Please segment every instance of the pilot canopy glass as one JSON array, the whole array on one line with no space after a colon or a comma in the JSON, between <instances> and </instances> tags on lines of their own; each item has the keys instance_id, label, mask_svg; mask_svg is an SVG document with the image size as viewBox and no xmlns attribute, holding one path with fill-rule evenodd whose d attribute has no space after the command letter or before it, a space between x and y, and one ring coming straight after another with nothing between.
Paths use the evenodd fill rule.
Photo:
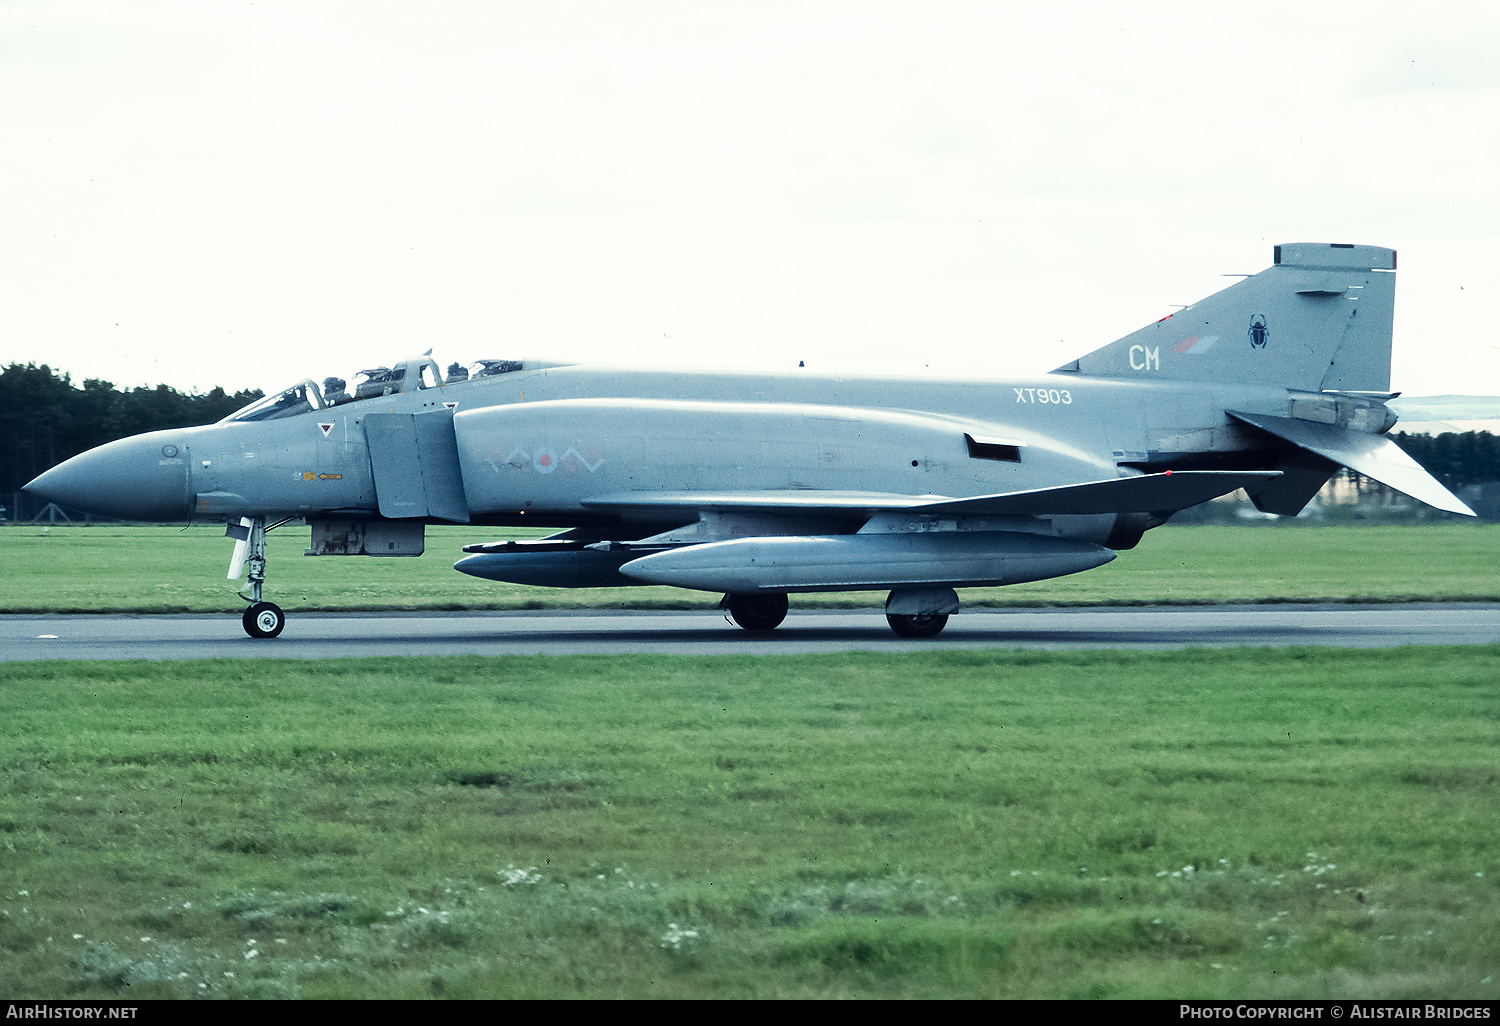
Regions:
<instances>
[{"instance_id":1,"label":"pilot canopy glass","mask_svg":"<svg viewBox=\"0 0 1500 1026\"><path fill-rule=\"evenodd\" d=\"M267 395L225 418L221 422L269 421L332 408L356 401L434 387L449 387L470 381L523 370L526 366L522 361L491 359L481 359L467 366L455 362L449 365L445 374L431 357L424 356L393 364L360 370L355 376L352 390L344 378L333 376L324 378L321 387L311 379L305 379L277 393Z\"/></svg>"},{"instance_id":2,"label":"pilot canopy glass","mask_svg":"<svg viewBox=\"0 0 1500 1026\"><path fill-rule=\"evenodd\" d=\"M304 380L277 393L267 395L225 418L224 422L239 422L273 420L322 409L326 406L317 387L309 378Z\"/></svg>"}]
</instances>

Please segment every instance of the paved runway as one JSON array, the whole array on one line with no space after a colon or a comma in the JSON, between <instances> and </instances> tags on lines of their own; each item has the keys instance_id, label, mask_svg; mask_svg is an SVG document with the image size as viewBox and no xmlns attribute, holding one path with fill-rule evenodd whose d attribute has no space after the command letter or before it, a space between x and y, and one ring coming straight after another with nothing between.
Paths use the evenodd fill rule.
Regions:
<instances>
[{"instance_id":1,"label":"paved runway","mask_svg":"<svg viewBox=\"0 0 1500 1026\"><path fill-rule=\"evenodd\" d=\"M466 613L355 613L291 614L283 636L271 641L248 639L235 615L124 616L120 615L0 615L0 661L55 659L174 659L216 657L342 658L364 656L550 654L771 654L1005 647L1047 649L1109 648L1164 649L1197 646L1373 646L1500 643L1500 604L1415 604L1372 606L1304 605L973 610L954 616L940 638L924 640L902 639L890 632L880 611L793 610L781 629L769 635L751 635L712 612L530 611Z\"/></svg>"}]
</instances>

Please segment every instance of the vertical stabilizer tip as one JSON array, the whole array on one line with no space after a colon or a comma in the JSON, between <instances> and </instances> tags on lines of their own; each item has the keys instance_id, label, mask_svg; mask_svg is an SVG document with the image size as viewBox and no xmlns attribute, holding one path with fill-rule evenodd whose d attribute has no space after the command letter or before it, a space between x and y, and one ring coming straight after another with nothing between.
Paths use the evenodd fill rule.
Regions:
<instances>
[{"instance_id":1,"label":"vertical stabilizer tip","mask_svg":"<svg viewBox=\"0 0 1500 1026\"><path fill-rule=\"evenodd\" d=\"M1273 257L1275 265L1305 268L1330 269L1396 270L1396 251L1381 247L1343 243L1293 243L1273 246Z\"/></svg>"}]
</instances>

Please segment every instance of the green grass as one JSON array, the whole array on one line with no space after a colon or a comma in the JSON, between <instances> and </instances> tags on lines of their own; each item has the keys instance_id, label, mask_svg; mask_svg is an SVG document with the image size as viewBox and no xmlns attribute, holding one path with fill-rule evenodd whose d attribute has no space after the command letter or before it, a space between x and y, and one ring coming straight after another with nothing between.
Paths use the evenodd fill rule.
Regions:
<instances>
[{"instance_id":1,"label":"green grass","mask_svg":"<svg viewBox=\"0 0 1500 1026\"><path fill-rule=\"evenodd\" d=\"M1448 523L1424 525L1167 527L1148 533L1140 546L1099 569L1065 578L1003 588L966 589L961 597L969 605L1124 604L1304 601L1500 600L1500 523ZM222 612L242 609L234 584L223 579L233 544L216 527L66 526L11 526L0 529L0 612ZM453 572L462 545L523 533L482 528L428 528L426 554L420 558L304 557L308 528L286 527L270 534L267 597L290 610L334 609L707 608L717 604L718 595L658 587L574 590L502 585ZM794 595L796 606L881 606L885 592Z\"/></svg>"},{"instance_id":2,"label":"green grass","mask_svg":"<svg viewBox=\"0 0 1500 1026\"><path fill-rule=\"evenodd\" d=\"M1046 997L1500 997L1500 760L1500 646L1363 651L1229 650L1142 654L942 653L745 658L634 657L0 664L0 992L12 997L949 996Z\"/></svg>"}]
</instances>

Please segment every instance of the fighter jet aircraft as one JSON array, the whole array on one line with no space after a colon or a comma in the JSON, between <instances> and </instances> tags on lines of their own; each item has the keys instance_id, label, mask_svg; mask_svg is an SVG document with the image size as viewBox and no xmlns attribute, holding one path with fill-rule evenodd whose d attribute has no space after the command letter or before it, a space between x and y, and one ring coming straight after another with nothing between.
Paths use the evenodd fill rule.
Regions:
<instances>
[{"instance_id":1,"label":"fighter jet aircraft","mask_svg":"<svg viewBox=\"0 0 1500 1026\"><path fill-rule=\"evenodd\" d=\"M286 624L282 610L264 599L267 531L300 520L311 525L311 555L420 555L427 523L560 528L547 538L468 546L456 570L500 582L581 588L650 583L719 592L740 627L766 632L783 622L790 592L888 590L887 621L901 636L936 636L959 607L957 588L1041 580L1101 566L1180 510L1242 487L1261 511L1294 516L1342 465L1441 509L1474 514L1384 435L1398 419L1388 407L1396 253L1347 243L1275 246L1274 266L1045 375L1025 379L941 381L846 375L649 370L491 360L442 372L428 355L361 372L352 395L343 379L302 380L209 426L152 432L98 446L39 476L26 489L61 505L121 519L220 521L237 540L230 578L249 564L244 628L252 638L275 638Z\"/></svg>"}]
</instances>

